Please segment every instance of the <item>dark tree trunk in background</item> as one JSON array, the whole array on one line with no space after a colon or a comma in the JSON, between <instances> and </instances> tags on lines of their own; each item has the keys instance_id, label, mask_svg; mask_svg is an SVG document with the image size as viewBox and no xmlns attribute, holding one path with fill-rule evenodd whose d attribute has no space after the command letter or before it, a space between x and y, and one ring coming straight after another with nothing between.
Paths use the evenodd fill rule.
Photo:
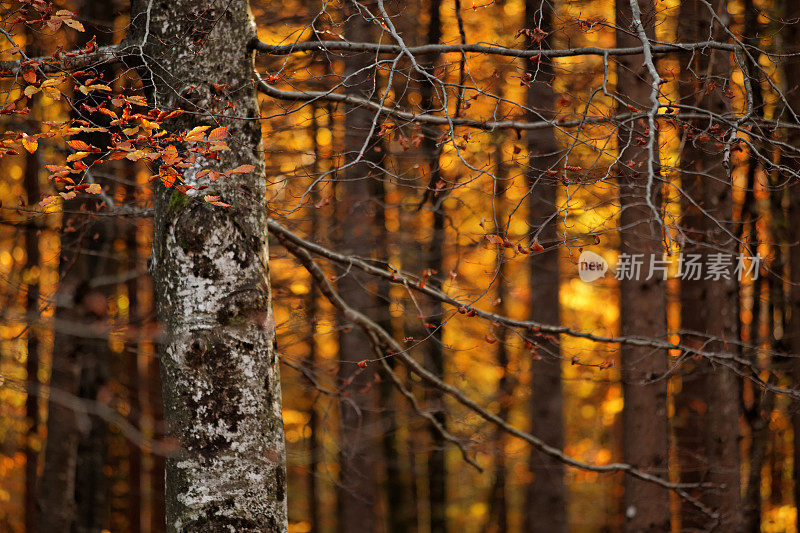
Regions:
<instances>
[{"instance_id":1,"label":"dark tree trunk in background","mask_svg":"<svg viewBox=\"0 0 800 533\"><path fill-rule=\"evenodd\" d=\"M800 234L800 185L795 181L789 188L790 201L789 224L789 232L792 237L793 245L789 247L789 276L792 283L789 290L789 307L790 317L788 327L785 332L789 353L800 354L800 246L794 243ZM783 53L797 54L800 49L800 5L796 2L786 2L784 18L788 23L785 27L784 48ZM793 474L795 506L800 506L800 405L795 399L790 408L794 442L793 455L794 459ZM800 78L800 57L794 56L788 57L784 65L784 72L789 86L793 86ZM796 117L800 116L800 94L796 89L788 92L787 98L793 110L792 119L798 121ZM790 364L795 388L800 382L800 359L795 357ZM800 146L800 129L788 128L789 135L788 142L793 146ZM800 159L795 157L781 162L796 172L800 172ZM798 513L796 525L800 528L800 513Z\"/></svg>"},{"instance_id":2,"label":"dark tree trunk in background","mask_svg":"<svg viewBox=\"0 0 800 533\"><path fill-rule=\"evenodd\" d=\"M166 515L168 531L287 531L285 451L281 413L281 397L268 266L265 165L259 120L251 120L260 114L253 80L253 54L247 44L257 36L247 1L240 0L211 4L195 0L143 1L134 2L132 42L141 44L148 65L141 69L150 105L165 109L183 109L187 113L164 124L171 131L201 126L226 126L229 151L219 152L219 159L199 158L193 166L177 169L185 182L193 186L210 185L231 208L213 206L157 185L152 270L163 334L160 350L164 412L171 434L180 442L181 450L166 460ZM231 175L212 184L208 176L197 178L199 170L228 170L243 164L254 166L253 172ZM215 84L237 88L215 100Z\"/></svg>"},{"instance_id":3,"label":"dark tree trunk in background","mask_svg":"<svg viewBox=\"0 0 800 533\"><path fill-rule=\"evenodd\" d=\"M81 214L79 209L84 208L90 213L96 210L98 200L79 197L65 202L62 226L58 292L56 298L56 320L78 325L56 328L49 387L54 393L48 403L47 435L44 470L38 486L39 513L37 521L40 531L67 531L73 528L79 532L99 532L106 524L107 477L104 473L106 422L66 405L63 395L75 396L94 402L108 380L111 355L107 338L107 301L114 289L113 285L95 287L90 283L93 279L116 276L119 267L113 256L113 241L118 229L113 218ZM81 12L88 22L79 47L95 35L98 45L110 44L109 26L113 26L113 3L87 2ZM85 134L80 136L84 141L101 148L109 142L105 134ZM73 112L73 117L107 125L108 119L96 113L81 111L80 116ZM97 105L95 95L91 93L76 99L73 109L81 109L81 104ZM103 78L111 78L111 69L100 69L96 74Z\"/></svg>"},{"instance_id":4,"label":"dark tree trunk in background","mask_svg":"<svg viewBox=\"0 0 800 533\"><path fill-rule=\"evenodd\" d=\"M403 533L414 531L411 522L413 515L409 506L408 488L405 481L407 474L401 463L397 443L400 426L397 419L398 406L403 400L396 392L393 384L388 374L382 373L378 389L380 401L379 408L381 420L379 427L385 474L385 513L388 533ZM374 222L377 238L375 253L380 258L387 258L389 253L389 242L390 234L386 230L386 221L385 204L386 194L384 180L378 179L371 181L375 206L375 217ZM390 309L391 300L389 284L383 280L378 280L377 301L375 316L376 323L384 330L393 334L393 328ZM387 362L391 368L397 367L395 359L390 357ZM380 366L378 372L384 367Z\"/></svg>"},{"instance_id":5,"label":"dark tree trunk in background","mask_svg":"<svg viewBox=\"0 0 800 533\"><path fill-rule=\"evenodd\" d=\"M508 474L506 462L506 451L507 433L497 428L493 437L493 463L492 482L489 501L489 527L485 530L497 533L507 533L509 529L509 505L506 487ZM506 328L500 327L495 330L494 339L487 339L496 343L495 365L502 370L497 389L498 416L504 420L508 420L511 400L513 400L513 379L509 374L509 353L506 345L508 332ZM507 187L508 176L507 167L503 161L503 135L498 133L499 138L495 147L494 159L496 168L494 183L494 226L496 234L503 235L507 234L506 220L505 191ZM507 307L505 303L507 283L504 248L498 246L497 253L495 288L495 301L498 315L507 316ZM498 92L502 95L502 89Z\"/></svg>"},{"instance_id":6,"label":"dark tree trunk in background","mask_svg":"<svg viewBox=\"0 0 800 533\"><path fill-rule=\"evenodd\" d=\"M750 433L749 472L744 495L744 531L754 533L761 532L762 500L762 471L767 458L767 450L771 433L769 426L775 403L775 393L761 390L748 379L742 379L742 385L753 391L751 404L744 409L744 417L748 424ZM757 156L751 152L749 157L745 195L743 202L739 236L745 244L745 255L755 255L759 242L757 222L761 215L755 195L759 174L764 172L764 166ZM760 35L759 11L752 0L745 0L744 35L752 50L746 60L752 89L754 113L757 117L764 118L764 101L761 83L763 77L758 63L761 56L759 51ZM760 334L762 289L764 285L764 276L759 276L752 282L751 315L747 352L747 358L755 367L759 366L759 349L763 344ZM777 209L771 209L773 224L784 226L786 221L780 208L782 194L777 193ZM755 147L761 152L764 148L763 143L753 140ZM778 242L786 242L785 236L773 234ZM781 246L776 246L776 255L785 256L779 252ZM750 233L745 241L745 229ZM744 326L741 318L738 326ZM769 343L771 348L776 343Z\"/></svg>"},{"instance_id":7,"label":"dark tree trunk in background","mask_svg":"<svg viewBox=\"0 0 800 533\"><path fill-rule=\"evenodd\" d=\"M165 459L163 455L151 454L150 489L151 502L150 533L162 533L166 531L165 488ZM156 429L154 433L155 438L161 438L164 428L160 370L158 362L155 358L148 362L148 399Z\"/></svg>"},{"instance_id":8,"label":"dark tree trunk in background","mask_svg":"<svg viewBox=\"0 0 800 533\"><path fill-rule=\"evenodd\" d=\"M322 450L319 439L320 423L316 402L317 396L311 388L310 394L308 451L309 455L308 476L308 500L310 529L310 533L318 533L320 529L320 508L317 476L319 467L322 462L321 454ZM314 372L318 363L318 349L316 340L317 324L319 309L318 303L319 293L315 282L312 278L305 308L306 318L309 328L308 352L305 363L307 372ZM320 164L322 157L318 140L319 127L318 114L322 109L316 104L312 104L311 128L309 134L313 142L314 156L314 175L318 175L321 169ZM310 238L319 239L320 222L321 214L315 209L311 214L311 223ZM316 206L320 201L319 189L315 187L312 191L312 201ZM314 383L309 383L312 388Z\"/></svg>"},{"instance_id":9,"label":"dark tree trunk in background","mask_svg":"<svg viewBox=\"0 0 800 533\"><path fill-rule=\"evenodd\" d=\"M552 128L528 131L526 137L530 168L526 173L529 190L528 207L528 230L546 249L529 257L529 318L547 324L560 324L559 279L559 262L557 196L558 182L546 172L559 166L559 147ZM563 407L561 373L561 350L557 339L537 338L537 357L531 357L531 383L530 402L531 432L550 445L562 450L564 444ZM532 449L530 453L530 468L534 480L527 486L524 519L526 533L565 533L567 529L567 510L563 463ZM530 120L552 119L555 100L552 85L555 75L551 60L543 59L536 65L526 60L526 71L532 76L527 91L527 106L536 111ZM553 3L542 0L525 0L525 29L539 28L548 35L553 29ZM551 37L546 37L541 46L549 45ZM530 47L536 44L529 40Z\"/></svg>"},{"instance_id":10,"label":"dark tree trunk in background","mask_svg":"<svg viewBox=\"0 0 800 533\"><path fill-rule=\"evenodd\" d=\"M734 373L723 366L702 361L683 366L681 390L676 396L676 439L682 481L709 481L725 488L703 491L702 500L720 514L719 527L726 531L738 531L743 525L740 491L739 414L739 383ZM723 164L722 150L715 145L729 133L724 127L717 132L710 131L711 141L706 143L700 131L708 129L707 121L698 120L685 133L681 159L681 183L684 193L702 206L704 213L684 197L681 203L681 225L686 241L682 253L703 253L704 262L710 253L724 253L736 257L738 250L734 235L730 174ZM708 337L736 341L738 284L733 275L730 280L681 280L681 328L700 335L684 334L681 342L710 351L734 351L736 346L719 340L705 342ZM705 51L693 56L691 69L681 65L681 98L683 103L698 106L718 114L727 112L724 94L730 74L728 55ZM680 41L713 38L718 41L729 40L719 22L712 21L707 4L700 0L682 0L678 30ZM709 528L709 520L684 501L681 515L683 528ZM728 23L727 6L723 0L710 2L724 25Z\"/></svg>"},{"instance_id":11,"label":"dark tree trunk in background","mask_svg":"<svg viewBox=\"0 0 800 533\"><path fill-rule=\"evenodd\" d=\"M353 531L377 531L379 522L376 506L379 500L376 472L378 442L376 438L376 395L373 386L375 372L373 363L362 369L357 363L366 359L373 359L375 354L368 338L361 328L343 321L340 325L339 356L339 375L346 398L340 400L340 472L337 492L338 531L345 533ZM379 141L370 131L374 114L366 108L347 109L345 120L345 164L349 166L339 174L339 181L336 186L340 226L339 244L341 252L367 258L371 257L376 243L376 202L372 181L381 178ZM339 272L338 290L348 305L375 318L377 299L367 277L353 269ZM367 67L375 60L370 54L355 54L345 57L345 85L350 93L370 99L376 82L376 69ZM343 7L345 39L354 42L371 42L374 37L374 23L367 20L350 2ZM353 165L363 148L363 157Z\"/></svg>"},{"instance_id":12,"label":"dark tree trunk in background","mask_svg":"<svg viewBox=\"0 0 800 533\"><path fill-rule=\"evenodd\" d=\"M39 398L40 390L38 378L39 358L40 282L39 283L41 255L39 249L39 232L36 223L32 222L25 235L26 265L32 280L26 285L26 306L28 326L26 348L26 361L27 393L25 404L25 413L27 428L25 434L25 480L24 511L26 532L33 533L37 532L36 494L38 471L38 449L35 443L40 439L39 428L40 423L39 408ZM40 165L37 154L28 154L26 158L24 173L24 188L26 192L28 205L34 206L39 200L41 192L39 180ZM35 275L32 269L36 269Z\"/></svg>"},{"instance_id":13,"label":"dark tree trunk in background","mask_svg":"<svg viewBox=\"0 0 800 533\"><path fill-rule=\"evenodd\" d=\"M433 275L428 282L441 289L445 239L445 224L444 201L447 190L436 189L441 179L440 162L441 148L438 144L441 131L435 128L424 127L421 147L429 173L427 177L429 183L424 199L429 201L433 218L425 268ZM446 442L438 431L431 428L432 448L427 459L428 495L431 533L447 533L447 483ZM430 335L425 344L426 352L425 367L442 380L445 372L442 323L443 309L441 302L431 299L427 304L425 321ZM429 17L426 44L438 44L441 38L440 0L431 0L428 8ZM426 398L432 414L442 427L446 426L445 397L437 388L426 391ZM437 88L426 78L420 84L421 106L422 110L431 110L440 105ZM427 68L432 71L439 61L439 54L433 54L427 58Z\"/></svg>"},{"instance_id":14,"label":"dark tree trunk in background","mask_svg":"<svg viewBox=\"0 0 800 533\"><path fill-rule=\"evenodd\" d=\"M134 225L127 229L126 248L128 256L127 275L132 276L126 283L128 302L128 321L134 331L139 331L143 317L141 313L139 302L139 281L137 273L140 267L137 238L139 231ZM139 533L141 529L142 500L141 495L142 451L139 445L134 442L129 442L128 449L129 466L128 481L128 526L131 533ZM135 338L126 344L126 350L123 356L126 360L127 366L128 392L130 413L128 419L134 427L140 427L142 406L140 394L142 381L139 370L139 343ZM135 202L135 190L131 187L128 198L130 202ZM135 175L129 177L135 179Z\"/></svg>"},{"instance_id":15,"label":"dark tree trunk in background","mask_svg":"<svg viewBox=\"0 0 800 533\"><path fill-rule=\"evenodd\" d=\"M621 254L642 254L643 264L640 274L624 277L620 282L620 322L622 335L661 338L666 336L666 300L664 276L656 272L650 280L650 258L662 260L661 203L661 179L657 136L651 165L648 146L638 144L649 140L646 122L638 120L633 127L619 127L617 139L620 155L617 165L619 184ZM621 346L621 371L624 405L622 414L623 428L623 461L662 478L668 478L669 437L667 404L667 380L663 379L647 382L663 375L668 368L668 355L666 350L626 345ZM670 526L670 494L662 487L626 476L623 505L626 532L668 531ZM629 105L645 111L653 107L650 100L652 77L644 63L643 54L617 57L617 95ZM617 47L632 47L640 45L629 0L616 0ZM651 0L639 2L642 23L649 38L655 38L655 8ZM659 211L655 214L648 202Z\"/></svg>"}]
</instances>

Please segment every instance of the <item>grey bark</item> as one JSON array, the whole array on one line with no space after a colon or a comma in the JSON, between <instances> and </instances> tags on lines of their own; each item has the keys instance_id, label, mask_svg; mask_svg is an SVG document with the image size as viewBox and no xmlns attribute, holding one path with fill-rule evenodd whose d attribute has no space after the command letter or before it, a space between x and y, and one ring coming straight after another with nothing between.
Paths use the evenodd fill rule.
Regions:
<instances>
[{"instance_id":1,"label":"grey bark","mask_svg":"<svg viewBox=\"0 0 800 533\"><path fill-rule=\"evenodd\" d=\"M621 156L617 166L619 185L621 254L643 254L645 265L640 276L620 281L620 319L622 335L662 338L666 335L666 282L657 275L648 280L647 266L651 255L661 260L662 248L661 226L647 201L659 208L661 199L659 175L655 176L648 192L648 146L638 144L647 140L649 133L640 121L631 127L619 126L617 140ZM667 371L668 357L666 350L622 345L621 350L621 370L624 404L622 415L623 461L662 478L668 476L669 436L667 406L667 381L662 379L649 381ZM625 530L633 532L670 530L670 494L661 487L626 476L623 506ZM642 109L650 109L651 79L642 54L617 58L617 95L629 105ZM634 46L639 42L633 22L630 0L616 0L617 46ZM655 38L655 9L652 0L639 1L642 23L649 38ZM655 161L656 173L660 172L659 161Z\"/></svg>"},{"instance_id":2,"label":"grey bark","mask_svg":"<svg viewBox=\"0 0 800 533\"><path fill-rule=\"evenodd\" d=\"M251 81L254 75L253 56L247 45L257 35L247 1L241 0L210 4L196 0L136 1L133 6L134 42L141 44L145 59L141 72L151 105L164 109L181 109L187 112L164 126L173 131L200 126L227 126L229 151L220 152L217 160L201 157L189 168L178 169L187 185L206 185L232 207L217 207L157 185L152 271L163 333L160 349L165 420L182 449L166 461L166 518L168 531L235 531L270 532L287 530L285 452L277 355L274 346L274 325L269 277L266 222L266 187L257 95ZM256 170L210 183L195 177L202 169L227 170L243 164L252 164ZM231 87L216 101L214 84ZM223 110L228 101L234 104L233 109Z\"/></svg>"},{"instance_id":3,"label":"grey bark","mask_svg":"<svg viewBox=\"0 0 800 533\"><path fill-rule=\"evenodd\" d=\"M560 324L558 237L557 195L558 185L555 178L548 175L548 169L557 167L559 160L559 146L551 128L526 132L526 140L530 167L527 172L527 182L530 189L528 221L529 230L547 249L530 257L528 288L530 292L529 316L531 320L547 324ZM564 445L563 402L561 375L561 352L557 339L537 338L539 360L531 357L531 383L530 402L531 432L548 444L562 450ZM568 525L564 468L562 463L532 448L528 465L534 477L526 489L524 525L526 533L566 533ZM531 76L530 86L527 91L527 105L541 114L530 119L552 119L555 100L552 85L555 74L551 59L543 57L537 65L527 61L526 70ZM525 0L525 28L532 29L539 28L548 35L553 30L553 4L546 0ZM549 37L542 42L542 48L547 48L550 41Z\"/></svg>"}]
</instances>

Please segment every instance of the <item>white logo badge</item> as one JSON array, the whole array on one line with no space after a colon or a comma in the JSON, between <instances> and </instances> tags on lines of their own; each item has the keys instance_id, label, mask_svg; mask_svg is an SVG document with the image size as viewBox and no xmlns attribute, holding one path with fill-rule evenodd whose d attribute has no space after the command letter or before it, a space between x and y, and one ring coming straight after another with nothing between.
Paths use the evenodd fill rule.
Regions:
<instances>
[{"instance_id":1,"label":"white logo badge","mask_svg":"<svg viewBox=\"0 0 800 533\"><path fill-rule=\"evenodd\" d=\"M591 251L584 251L579 255L578 270L580 279L585 282L591 282L604 276L608 269L608 264L604 258L597 254Z\"/></svg>"}]
</instances>

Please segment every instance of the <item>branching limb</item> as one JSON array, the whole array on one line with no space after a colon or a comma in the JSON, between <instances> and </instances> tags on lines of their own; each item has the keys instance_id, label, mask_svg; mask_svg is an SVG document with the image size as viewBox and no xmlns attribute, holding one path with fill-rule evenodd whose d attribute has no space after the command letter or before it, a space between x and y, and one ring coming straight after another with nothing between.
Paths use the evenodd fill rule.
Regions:
<instances>
[{"instance_id":1,"label":"branching limb","mask_svg":"<svg viewBox=\"0 0 800 533\"><path fill-rule=\"evenodd\" d=\"M640 470L629 464L615 463L600 465L582 462L566 455L561 450L549 445L537 437L514 427L501 418L485 409L469 398L458 389L442 381L409 356L403 347L390 335L377 324L362 313L349 306L333 288L324 273L307 251L288 239L283 232L275 234L282 243L304 266L316 281L320 291L344 316L348 320L378 338L406 367L428 384L452 397L460 404L506 432L530 444L543 453L571 467L601 473L613 473L620 472L674 491L682 498L713 519L717 519L717 514L685 491L690 488L709 487L706 483L675 483Z\"/></svg>"},{"instance_id":2,"label":"branching limb","mask_svg":"<svg viewBox=\"0 0 800 533\"><path fill-rule=\"evenodd\" d=\"M643 53L645 47L621 47L617 48L583 47L568 49L531 49L527 50L477 44L427 44L418 46L402 47L394 44L356 43L345 41L316 41L300 42L287 45L272 45L259 41L253 41L251 45L253 49L271 55L280 56L300 52L322 51L367 52L395 54L407 51L414 55L458 53L457 54L471 53L523 58L538 56L550 58L584 56L610 56L635 55ZM654 45L650 47L653 53L660 54L695 51L705 49L716 49L732 51L740 47L732 44L713 41L704 41L693 43L677 43Z\"/></svg>"}]
</instances>

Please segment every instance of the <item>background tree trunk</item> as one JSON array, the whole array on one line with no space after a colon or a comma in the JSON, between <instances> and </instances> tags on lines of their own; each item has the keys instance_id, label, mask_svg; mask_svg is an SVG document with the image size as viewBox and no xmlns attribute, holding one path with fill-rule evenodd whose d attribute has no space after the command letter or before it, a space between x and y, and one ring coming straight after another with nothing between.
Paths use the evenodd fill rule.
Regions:
<instances>
[{"instance_id":1,"label":"background tree trunk","mask_svg":"<svg viewBox=\"0 0 800 533\"><path fill-rule=\"evenodd\" d=\"M166 462L166 514L168 531L283 531L287 530L285 452L281 411L281 397L270 290L266 222L266 187L260 125L258 101L253 83L253 56L247 45L256 35L247 1L235 0L221 4L208 4L192 0L153 2L140 1L133 4L134 42L140 43L147 60L142 72L151 105L165 109L182 109L188 112L165 126L174 131L200 126L227 126L227 142L232 150L221 152L217 160L200 157L190 168L180 170L187 185L207 185L233 208L216 207L158 184L152 269L163 332L161 347L162 379L165 417L182 450ZM213 183L195 175L205 169L224 171L243 164L253 165L253 172L232 175ZM216 99L215 85L235 88ZM233 103L233 110L223 110L228 102Z\"/></svg>"},{"instance_id":2,"label":"background tree trunk","mask_svg":"<svg viewBox=\"0 0 800 533\"><path fill-rule=\"evenodd\" d=\"M425 266L432 275L428 282L439 288L441 283L446 240L444 202L447 191L435 189L441 178L440 162L441 148L439 144L440 129L424 126L421 147L429 172L427 189L422 202L429 200L433 218L430 237L427 248L427 261ZM432 448L427 457L428 495L431 533L447 533L447 484L446 443L438 430L431 428ZM431 300L426 307L428 330L429 337L426 342L426 367L440 379L444 378L445 368L443 340L443 307L440 301ZM431 0L429 6L429 19L426 40L426 44L438 44L442 33L440 13L441 0ZM436 388L426 392L426 398L433 415L442 428L447 426L444 394ZM427 78L421 81L420 89L422 110L430 110L439 104L437 96L438 90ZM439 54L433 54L427 58L429 71L433 71L439 61Z\"/></svg>"},{"instance_id":3,"label":"background tree trunk","mask_svg":"<svg viewBox=\"0 0 800 533\"><path fill-rule=\"evenodd\" d=\"M720 514L719 526L728 531L737 531L743 526L740 491L739 412L739 385L735 374L722 365L712 365L705 360L683 367L681 392L676 397L677 414L684 417L676 431L682 481L703 480L725 487L705 492L704 501ZM700 120L684 133L684 148L681 154L681 185L685 195L700 203L705 213L682 195L681 226L687 243L682 250L683 254L704 252L704 262L710 253L725 253L736 257L738 248L734 235L730 172L724 167L721 149L714 144L729 132L724 128L718 133L711 131L711 142L705 142L703 133L710 133L708 122ZM701 336L685 334L682 341L689 345L713 351L735 350L734 345L725 344L724 340L736 340L738 285L735 276L728 280L681 280L681 330L701 333ZM683 102L720 114L728 111L724 95L730 74L729 57L708 51L694 56L691 69L682 66L681 97ZM700 0L682 0L678 30L680 39L697 40L711 37L719 41L728 41L720 22L712 21L708 5ZM682 528L709 527L708 518L700 516L684 502L682 506ZM710 3L723 25L728 22L727 7L725 0L716 0Z\"/></svg>"},{"instance_id":4,"label":"background tree trunk","mask_svg":"<svg viewBox=\"0 0 800 533\"><path fill-rule=\"evenodd\" d=\"M641 254L644 263L638 275L624 276L620 283L620 319L622 335L664 339L666 332L666 307L665 282L659 273L648 279L651 258L662 259L662 235L659 221L661 198L660 161L651 161L655 174L649 187L649 147L638 143L648 139L650 132L642 119L632 127L619 126L617 140L620 159L617 164L619 184L621 254ZM621 348L621 371L624 405L622 414L623 428L623 461L660 477L668 477L669 440L666 379L648 381L663 375L668 368L667 351L624 344ZM626 532L667 531L670 526L670 494L661 487L626 476L623 506ZM617 95L635 108L649 111L652 78L641 54L617 57ZM632 47L640 45L633 22L630 0L616 0L617 47ZM639 1L642 23L649 38L655 39L655 8L652 0ZM653 213L648 201L659 209L659 213ZM656 136L655 147L657 159L659 147Z\"/></svg>"},{"instance_id":5,"label":"background tree trunk","mask_svg":"<svg viewBox=\"0 0 800 533\"><path fill-rule=\"evenodd\" d=\"M340 471L337 491L338 532L345 533L352 531L375 531L379 528L376 507L379 499L376 471L378 463L375 409L376 395L373 386L375 372L373 363L362 369L356 363L374 357L374 351L367 336L361 328L341 321L340 326L339 353L339 375L346 398L340 399ZM345 118L345 169L341 173L337 188L337 207L341 208L339 244L342 252L361 257L371 257L376 243L376 202L372 181L380 178L381 171L378 167L382 159L377 136L369 136L374 114L366 108L349 108ZM377 299L368 278L353 269L339 272L337 284L339 292L348 305L376 319ZM345 86L350 93L371 99L377 83L375 67L370 67L374 59L371 54L349 54L345 59ZM372 42L374 25L351 3L346 3L343 9L345 39L354 42ZM354 162L363 149L363 155L358 163Z\"/></svg>"},{"instance_id":6,"label":"background tree trunk","mask_svg":"<svg viewBox=\"0 0 800 533\"><path fill-rule=\"evenodd\" d=\"M792 354L800 354L800 247L795 242L789 249L789 272L792 283L789 290L789 323L786 333L788 348ZM796 2L786 2L784 18L787 22L785 28L784 53L796 54L800 48L800 5ZM794 504L800 509L800 404L795 400L790 407L794 446L793 451L793 459ZM789 189L789 232L794 242L800 234L800 187L795 183ZM793 87L800 78L800 58L793 55L788 57L784 65L786 88ZM790 115L797 123L797 117L800 112L800 93L796 89L788 92L787 97L793 111ZM790 364L795 387L800 386L800 360L796 356ZM800 130L788 127L788 143L793 146L800 146ZM800 158L796 155L781 162L796 172L800 170ZM800 513L797 513L796 524L800 529Z\"/></svg>"},{"instance_id":7,"label":"background tree trunk","mask_svg":"<svg viewBox=\"0 0 800 533\"><path fill-rule=\"evenodd\" d=\"M26 304L28 327L26 346L26 361L27 393L25 403L25 413L27 428L25 434L25 524L27 533L37 532L36 491L38 474L39 454L36 443L41 437L39 433L40 420L39 405L40 386L38 375L40 361L39 356L40 285L39 279L41 255L39 249L39 232L35 223L31 223L26 232L25 242L26 250L26 268L38 270L31 282L26 285ZM26 158L24 181L28 205L35 205L41 196L39 180L40 166L37 154L28 154Z\"/></svg>"},{"instance_id":8,"label":"background tree trunk","mask_svg":"<svg viewBox=\"0 0 800 533\"><path fill-rule=\"evenodd\" d=\"M530 167L526 173L529 190L528 207L528 229L546 249L530 257L528 288L530 296L529 319L547 324L560 324L559 277L558 215L557 198L558 182L546 172L559 166L559 147L552 129L548 128L526 132L526 138ZM531 380L530 403L531 431L549 445L564 449L563 405L561 373L561 352L558 339L536 338L536 356L531 358ZM566 533L568 524L564 467L562 463L532 448L529 461L533 479L526 490L525 533ZM526 106L537 111L530 119L553 119L555 100L552 85L556 76L551 59L542 58L537 65L526 60L525 70L530 76ZM532 30L538 28L549 35L553 29L553 3L545 0L525 0L525 28ZM534 46L535 42L528 37L528 46Z\"/></svg>"},{"instance_id":9,"label":"background tree trunk","mask_svg":"<svg viewBox=\"0 0 800 533\"><path fill-rule=\"evenodd\" d=\"M59 285L56 301L56 318L77 326L78 333L69 332L70 327L57 328L53 347L50 389L92 401L105 386L109 376L109 365L112 355L105 337L107 330L107 302L115 287L111 285L93 287L92 279L117 275L119 266L113 255L113 242L118 229L113 218L88 216L79 212L83 208L89 213L95 212L100 201L78 197L64 203L61 232L61 253L59 267ZM48 403L47 436L44 467L38 490L39 509L38 524L41 531L66 531L72 528L79 532L98 532L105 526L107 487L104 469L105 461L107 422L79 411L52 398ZM77 44L82 47L95 34L99 46L110 44L109 26L113 26L113 4L109 2L84 2L83 14L88 19L86 31ZM96 94L77 97L73 107L73 117L99 124L108 124L108 118L82 109L81 104L97 106ZM86 142L101 148L109 143L108 135L95 133L80 135ZM110 78L111 69L101 68L94 71L99 78Z\"/></svg>"}]
</instances>

